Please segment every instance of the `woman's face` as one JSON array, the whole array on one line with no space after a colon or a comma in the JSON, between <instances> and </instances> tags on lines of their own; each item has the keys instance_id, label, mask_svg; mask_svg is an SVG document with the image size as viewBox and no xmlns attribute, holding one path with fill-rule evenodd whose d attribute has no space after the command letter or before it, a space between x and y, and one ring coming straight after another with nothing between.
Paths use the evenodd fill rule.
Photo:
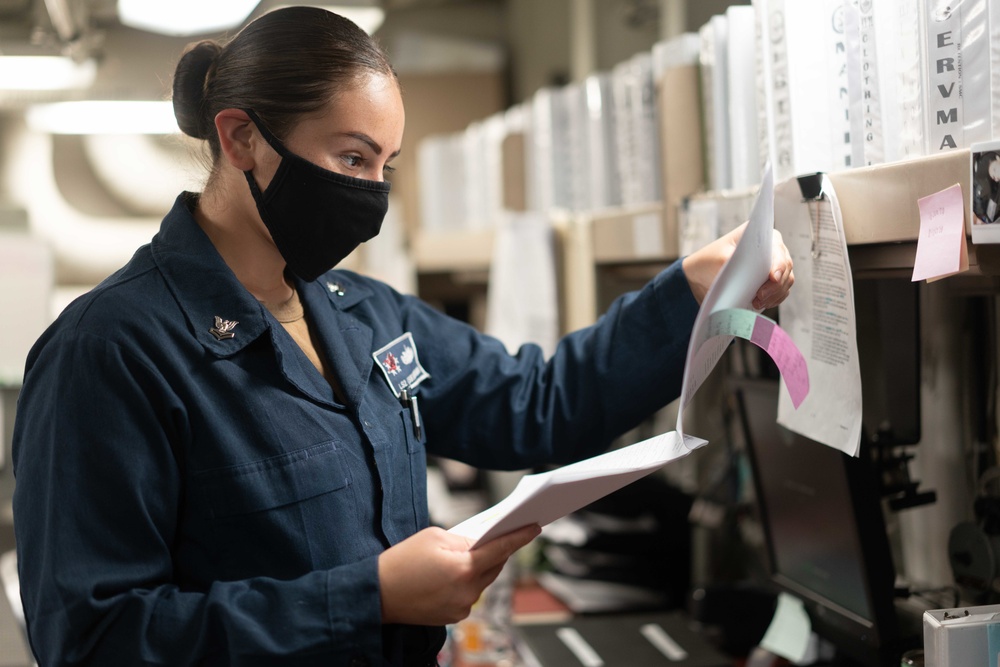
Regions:
<instances>
[{"instance_id":1,"label":"woman's face","mask_svg":"<svg viewBox=\"0 0 1000 667\"><path fill-rule=\"evenodd\" d=\"M398 84L393 77L381 74L372 74L358 81L356 85L341 92L321 111L303 118L284 139L283 143L289 151L323 168L345 175L368 180L383 181L391 168L390 163L399 154L404 126L404 111ZM270 157L257 176L269 182L280 160L278 154L271 151Z\"/></svg>"}]
</instances>

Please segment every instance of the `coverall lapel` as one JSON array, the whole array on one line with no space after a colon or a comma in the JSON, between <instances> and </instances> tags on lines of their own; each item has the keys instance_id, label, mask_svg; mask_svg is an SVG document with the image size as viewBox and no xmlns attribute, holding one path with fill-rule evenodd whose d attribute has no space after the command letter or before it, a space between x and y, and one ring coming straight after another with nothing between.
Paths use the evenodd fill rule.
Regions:
<instances>
[{"instance_id":1,"label":"coverall lapel","mask_svg":"<svg viewBox=\"0 0 1000 667\"><path fill-rule=\"evenodd\" d=\"M322 278L314 283L297 283L307 311L314 318L320 345L345 396L349 407L356 411L361 403L374 363L371 356L373 335L372 328L350 312L352 306L368 297L368 290L354 284L337 284L343 289L331 289Z\"/></svg>"}]
</instances>

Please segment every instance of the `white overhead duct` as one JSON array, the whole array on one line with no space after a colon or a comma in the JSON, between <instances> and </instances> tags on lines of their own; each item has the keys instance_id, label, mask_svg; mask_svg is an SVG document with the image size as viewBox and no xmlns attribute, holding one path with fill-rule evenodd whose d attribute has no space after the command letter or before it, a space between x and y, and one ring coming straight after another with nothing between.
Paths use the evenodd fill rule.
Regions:
<instances>
[{"instance_id":1,"label":"white overhead duct","mask_svg":"<svg viewBox=\"0 0 1000 667\"><path fill-rule=\"evenodd\" d=\"M83 214L65 200L55 180L52 137L47 134L26 131L13 133L10 137L5 191L9 193L12 200L27 210L32 232L49 243L53 253L57 284L95 284L122 266L141 244L147 243L158 229L161 216L137 217L102 217Z\"/></svg>"},{"instance_id":2,"label":"white overhead duct","mask_svg":"<svg viewBox=\"0 0 1000 667\"><path fill-rule=\"evenodd\" d=\"M205 167L196 160L191 152L195 148L182 145L179 137L164 138L157 135L88 135L83 138L84 150L95 176L111 195L131 210L140 214L161 217L172 205L177 195L183 190L200 191L206 176Z\"/></svg>"}]
</instances>

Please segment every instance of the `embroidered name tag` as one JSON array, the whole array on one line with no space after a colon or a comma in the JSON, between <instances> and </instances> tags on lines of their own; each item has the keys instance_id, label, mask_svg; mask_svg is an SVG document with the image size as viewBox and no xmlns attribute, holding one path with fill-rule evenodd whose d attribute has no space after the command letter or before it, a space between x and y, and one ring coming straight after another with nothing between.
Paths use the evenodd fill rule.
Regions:
<instances>
[{"instance_id":1,"label":"embroidered name tag","mask_svg":"<svg viewBox=\"0 0 1000 667\"><path fill-rule=\"evenodd\" d=\"M430 376L420 363L417 354L416 346L411 333L407 332L373 353L373 358L381 370L394 394L399 398L403 390L410 391Z\"/></svg>"}]
</instances>

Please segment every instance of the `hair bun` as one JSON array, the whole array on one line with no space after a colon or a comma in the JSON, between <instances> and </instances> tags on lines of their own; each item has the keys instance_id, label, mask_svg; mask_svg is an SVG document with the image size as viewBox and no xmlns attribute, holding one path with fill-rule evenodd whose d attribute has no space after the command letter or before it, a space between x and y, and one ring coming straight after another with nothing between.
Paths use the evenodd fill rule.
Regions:
<instances>
[{"instance_id":1,"label":"hair bun","mask_svg":"<svg viewBox=\"0 0 1000 667\"><path fill-rule=\"evenodd\" d=\"M180 128L187 135L201 139L207 139L213 126L203 118L203 106L206 78L222 49L220 45L212 41L202 41L188 47L177 63L172 88L172 98L175 117Z\"/></svg>"}]
</instances>

